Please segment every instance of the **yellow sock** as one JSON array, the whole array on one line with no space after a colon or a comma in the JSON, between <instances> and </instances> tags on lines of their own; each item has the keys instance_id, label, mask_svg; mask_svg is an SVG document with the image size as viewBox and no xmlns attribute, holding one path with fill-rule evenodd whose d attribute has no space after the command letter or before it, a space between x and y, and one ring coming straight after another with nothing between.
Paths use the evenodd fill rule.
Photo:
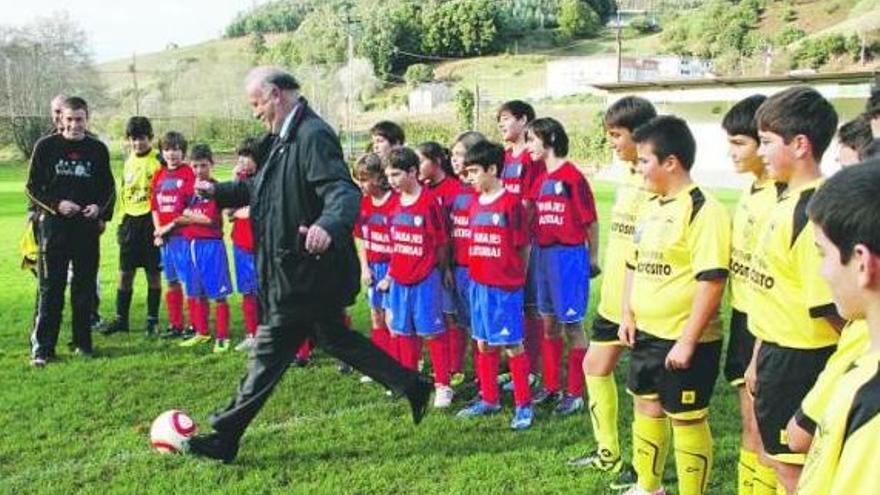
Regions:
<instances>
[{"instance_id":1,"label":"yellow sock","mask_svg":"<svg viewBox=\"0 0 880 495\"><path fill-rule=\"evenodd\" d=\"M679 491L680 495L702 495L706 492L713 462L713 441L708 421L704 420L698 423L682 425L673 425L676 467L678 477Z\"/></svg>"},{"instance_id":2,"label":"yellow sock","mask_svg":"<svg viewBox=\"0 0 880 495\"><path fill-rule=\"evenodd\" d=\"M638 487L646 491L651 492L658 490L662 485L662 478L669 447L669 418L654 418L635 412L633 424L633 465L638 477Z\"/></svg>"},{"instance_id":3,"label":"yellow sock","mask_svg":"<svg viewBox=\"0 0 880 495\"><path fill-rule=\"evenodd\" d=\"M753 495L777 495L777 478L774 469L770 466L766 466L760 463L756 463L755 472L755 476L753 482Z\"/></svg>"},{"instance_id":4,"label":"yellow sock","mask_svg":"<svg viewBox=\"0 0 880 495\"><path fill-rule=\"evenodd\" d=\"M740 450L738 470L738 495L753 495L753 481L755 477L755 471L758 460L757 453L741 448Z\"/></svg>"},{"instance_id":5,"label":"yellow sock","mask_svg":"<svg viewBox=\"0 0 880 495\"><path fill-rule=\"evenodd\" d=\"M603 460L614 461L620 458L620 450L618 430L618 393L613 374L605 376L585 376L588 393L589 409L593 432L598 445L598 453Z\"/></svg>"}]
</instances>

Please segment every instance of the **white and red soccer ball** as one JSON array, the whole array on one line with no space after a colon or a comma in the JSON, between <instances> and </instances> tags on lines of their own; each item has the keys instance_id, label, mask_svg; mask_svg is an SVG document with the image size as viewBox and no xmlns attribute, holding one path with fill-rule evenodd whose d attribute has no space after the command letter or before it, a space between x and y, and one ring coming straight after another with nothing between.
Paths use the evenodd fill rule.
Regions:
<instances>
[{"instance_id":1,"label":"white and red soccer ball","mask_svg":"<svg viewBox=\"0 0 880 495\"><path fill-rule=\"evenodd\" d=\"M178 410L170 410L162 413L153 421L150 431L150 441L153 448L161 453L182 453L187 451L189 446L189 439L196 433L197 427L193 419L185 412Z\"/></svg>"}]
</instances>

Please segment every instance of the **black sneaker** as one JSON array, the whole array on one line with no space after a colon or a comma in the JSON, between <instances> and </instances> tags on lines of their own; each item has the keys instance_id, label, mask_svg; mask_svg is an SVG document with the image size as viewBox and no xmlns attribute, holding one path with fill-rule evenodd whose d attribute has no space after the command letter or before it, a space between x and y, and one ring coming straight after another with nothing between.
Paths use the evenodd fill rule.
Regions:
<instances>
[{"instance_id":1,"label":"black sneaker","mask_svg":"<svg viewBox=\"0 0 880 495\"><path fill-rule=\"evenodd\" d=\"M227 464L233 462L237 455L239 445L239 441L215 432L207 434L194 436L189 441L189 452L194 455L204 457L221 461Z\"/></svg>"},{"instance_id":2,"label":"black sneaker","mask_svg":"<svg viewBox=\"0 0 880 495\"><path fill-rule=\"evenodd\" d=\"M638 477L632 465L628 463L624 463L619 473L615 479L609 483L609 487L613 490L626 490L636 485Z\"/></svg>"},{"instance_id":3,"label":"black sneaker","mask_svg":"<svg viewBox=\"0 0 880 495\"><path fill-rule=\"evenodd\" d=\"M418 425L427 413L431 395L435 388L433 381L425 377L419 377L418 381L406 395L411 405L412 416L414 424Z\"/></svg>"},{"instance_id":4,"label":"black sneaker","mask_svg":"<svg viewBox=\"0 0 880 495\"><path fill-rule=\"evenodd\" d=\"M542 389L533 396L532 401L533 406L546 406L558 403L562 398L561 392L552 392L546 389Z\"/></svg>"},{"instance_id":5,"label":"black sneaker","mask_svg":"<svg viewBox=\"0 0 880 495\"><path fill-rule=\"evenodd\" d=\"M179 335L185 340L195 336L197 333L192 325L190 325L186 327L186 329Z\"/></svg>"},{"instance_id":6,"label":"black sneaker","mask_svg":"<svg viewBox=\"0 0 880 495\"><path fill-rule=\"evenodd\" d=\"M155 337L158 333L158 327L159 325L157 320L148 318L146 325L145 332L145 336L149 338Z\"/></svg>"},{"instance_id":7,"label":"black sneaker","mask_svg":"<svg viewBox=\"0 0 880 495\"><path fill-rule=\"evenodd\" d=\"M353 368L348 364L340 361L337 366L337 370L340 374L347 375L352 373L353 372Z\"/></svg>"},{"instance_id":8,"label":"black sneaker","mask_svg":"<svg viewBox=\"0 0 880 495\"><path fill-rule=\"evenodd\" d=\"M161 336L162 339L169 339L180 338L184 331L180 328L172 326L169 326Z\"/></svg>"},{"instance_id":9,"label":"black sneaker","mask_svg":"<svg viewBox=\"0 0 880 495\"><path fill-rule=\"evenodd\" d=\"M295 356L293 363L296 367L303 368L307 367L310 363L310 359L297 356L296 358Z\"/></svg>"},{"instance_id":10,"label":"black sneaker","mask_svg":"<svg viewBox=\"0 0 880 495\"><path fill-rule=\"evenodd\" d=\"M117 318L110 323L99 330L100 333L104 335L109 335L114 333L125 332L125 333L129 332L129 328L128 323L119 318Z\"/></svg>"},{"instance_id":11,"label":"black sneaker","mask_svg":"<svg viewBox=\"0 0 880 495\"><path fill-rule=\"evenodd\" d=\"M567 464L572 467L586 468L592 470L616 474L621 473L624 463L620 457L614 458L607 456L603 456L597 451L578 458L570 460Z\"/></svg>"}]
</instances>

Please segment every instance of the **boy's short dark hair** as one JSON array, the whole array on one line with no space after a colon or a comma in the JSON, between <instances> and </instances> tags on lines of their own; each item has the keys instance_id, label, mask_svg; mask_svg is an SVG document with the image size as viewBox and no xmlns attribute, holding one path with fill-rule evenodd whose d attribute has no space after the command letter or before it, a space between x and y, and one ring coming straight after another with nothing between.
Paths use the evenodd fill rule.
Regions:
<instances>
[{"instance_id":1,"label":"boy's short dark hair","mask_svg":"<svg viewBox=\"0 0 880 495\"><path fill-rule=\"evenodd\" d=\"M859 151L859 158L862 162L875 159L880 159L880 138L874 139L867 145Z\"/></svg>"},{"instance_id":2,"label":"boy's short dark hair","mask_svg":"<svg viewBox=\"0 0 880 495\"><path fill-rule=\"evenodd\" d=\"M880 118L880 86L873 86L871 92L871 94L869 98L866 103L865 111L868 116L869 120L877 118Z\"/></svg>"},{"instance_id":3,"label":"boy's short dark hair","mask_svg":"<svg viewBox=\"0 0 880 495\"><path fill-rule=\"evenodd\" d=\"M485 141L486 139L485 135L484 135L478 131L468 130L470 131L465 131L456 136L453 145L460 143L465 147L465 151L469 150L473 145L481 141Z\"/></svg>"},{"instance_id":4,"label":"boy's short dark hair","mask_svg":"<svg viewBox=\"0 0 880 495\"><path fill-rule=\"evenodd\" d=\"M126 138L133 138L146 137L151 140L153 137L153 131L151 123L148 118L141 116L133 116L127 121L125 134Z\"/></svg>"},{"instance_id":5,"label":"boy's short dark hair","mask_svg":"<svg viewBox=\"0 0 880 495\"><path fill-rule=\"evenodd\" d=\"M858 152L870 144L873 139L870 122L870 117L866 114L862 114L854 119L842 125L838 131L837 136L840 143Z\"/></svg>"},{"instance_id":6,"label":"boy's short dark hair","mask_svg":"<svg viewBox=\"0 0 880 495\"><path fill-rule=\"evenodd\" d=\"M526 117L526 122L528 123L534 120L536 116L534 109L531 105L521 100L511 100L502 104L499 108L496 114L496 121L499 120L502 113L506 112L513 116L516 119L521 119L522 117Z\"/></svg>"},{"instance_id":7,"label":"boy's short dark hair","mask_svg":"<svg viewBox=\"0 0 880 495\"><path fill-rule=\"evenodd\" d=\"M604 116L604 121L606 128L618 127L626 129L633 133L637 128L657 116L656 110L652 103L644 98L633 96L627 96L618 100L607 109Z\"/></svg>"},{"instance_id":8,"label":"boy's short dark hair","mask_svg":"<svg viewBox=\"0 0 880 495\"><path fill-rule=\"evenodd\" d=\"M386 191L391 188L387 181L387 178L384 172L384 167L382 159L378 154L370 152L363 155L358 158L354 167L355 176L361 172L363 172L369 177L378 180L379 186Z\"/></svg>"},{"instance_id":9,"label":"boy's short dark hair","mask_svg":"<svg viewBox=\"0 0 880 495\"><path fill-rule=\"evenodd\" d=\"M175 131L169 131L164 134L160 140L160 150L173 149L180 149L185 155L187 151L188 143L182 133Z\"/></svg>"},{"instance_id":10,"label":"boy's short dark hair","mask_svg":"<svg viewBox=\"0 0 880 495\"><path fill-rule=\"evenodd\" d=\"M239 142L235 149L236 156L240 156L250 158L256 162L257 157L259 154L259 143L254 137L248 137Z\"/></svg>"},{"instance_id":11,"label":"boy's short dark hair","mask_svg":"<svg viewBox=\"0 0 880 495\"><path fill-rule=\"evenodd\" d=\"M663 115L654 118L636 129L633 138L636 143L650 144L654 153L660 162L671 156L675 156L686 171L690 171L694 163L696 148L695 140L686 122L681 118L670 115Z\"/></svg>"},{"instance_id":12,"label":"boy's short dark hair","mask_svg":"<svg viewBox=\"0 0 880 495\"><path fill-rule=\"evenodd\" d=\"M480 167L487 172L490 166L495 165L496 169L496 176L500 177L504 164L504 149L501 145L484 140L476 143L468 149L465 156L464 165L469 166L475 165Z\"/></svg>"},{"instance_id":13,"label":"boy's short dark hair","mask_svg":"<svg viewBox=\"0 0 880 495\"><path fill-rule=\"evenodd\" d=\"M83 98L76 96L72 96L65 99L62 104L62 108L70 109L74 111L79 110L84 110L87 117L89 114L89 110L87 102Z\"/></svg>"},{"instance_id":14,"label":"boy's short dark hair","mask_svg":"<svg viewBox=\"0 0 880 495\"><path fill-rule=\"evenodd\" d=\"M527 126L527 131L532 133L542 141L545 147L552 149L557 157L566 157L569 150L569 140L563 125L553 118L546 117L534 120Z\"/></svg>"},{"instance_id":15,"label":"boy's short dark hair","mask_svg":"<svg viewBox=\"0 0 880 495\"><path fill-rule=\"evenodd\" d=\"M876 201L880 194L880 160L873 160L866 163L843 168L826 180L813 195L808 205L807 211L810 218L839 250L841 263L845 264L849 262L856 244L864 244L876 255L880 255L880 201Z\"/></svg>"},{"instance_id":16,"label":"boy's short dark hair","mask_svg":"<svg viewBox=\"0 0 880 495\"><path fill-rule=\"evenodd\" d=\"M392 146L403 145L405 142L405 133L401 126L391 121L381 121L372 126L370 133L371 136L380 136L387 140Z\"/></svg>"},{"instance_id":17,"label":"boy's short dark hair","mask_svg":"<svg viewBox=\"0 0 880 495\"><path fill-rule=\"evenodd\" d=\"M797 135L805 135L810 142L814 161L820 161L832 139L837 128L838 116L833 106L815 89L805 86L796 86L771 96L761 105L756 114L758 129L765 132L771 132L782 137L785 143L789 143Z\"/></svg>"},{"instance_id":18,"label":"boy's short dark hair","mask_svg":"<svg viewBox=\"0 0 880 495\"><path fill-rule=\"evenodd\" d=\"M393 168L407 172L418 170L420 160L415 152L411 148L405 147L399 147L391 150L383 159L383 164L384 168Z\"/></svg>"},{"instance_id":19,"label":"boy's short dark hair","mask_svg":"<svg viewBox=\"0 0 880 495\"><path fill-rule=\"evenodd\" d=\"M724 117L722 122L722 126L729 136L743 135L759 141L758 131L755 116L758 109L767 98L765 95L755 94L741 100L731 107Z\"/></svg>"},{"instance_id":20,"label":"boy's short dark hair","mask_svg":"<svg viewBox=\"0 0 880 495\"><path fill-rule=\"evenodd\" d=\"M202 160L206 160L212 163L214 163L212 150L208 144L202 143L198 143L193 146L190 158L193 161Z\"/></svg>"}]
</instances>

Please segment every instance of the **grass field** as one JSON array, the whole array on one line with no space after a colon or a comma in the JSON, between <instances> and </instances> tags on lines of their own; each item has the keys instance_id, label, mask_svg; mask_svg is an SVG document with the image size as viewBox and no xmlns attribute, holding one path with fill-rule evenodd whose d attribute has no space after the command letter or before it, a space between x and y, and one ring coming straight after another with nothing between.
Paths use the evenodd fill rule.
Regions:
<instances>
[{"instance_id":1,"label":"grass field","mask_svg":"<svg viewBox=\"0 0 880 495\"><path fill-rule=\"evenodd\" d=\"M473 421L459 421L449 413L432 412L420 427L412 426L406 401L392 402L374 385L360 385L356 376L339 376L333 361L321 354L310 368L291 369L245 437L237 463L227 466L188 457L159 455L149 450L146 433L153 418L167 408L187 409L202 425L211 411L227 402L244 370L244 354L213 355L206 349L192 350L142 338L140 332L94 339L99 358L90 362L73 357L62 345L69 339L69 317L65 318L59 344L60 362L37 371L28 364L28 343L35 285L34 278L18 268L17 238L23 227L25 171L21 163L4 163L0 165L0 229L7 237L0 261L0 333L0 490L2 494L260 493L405 494L450 493L557 493L604 494L606 479L566 467L565 461L595 447L586 413L563 419L541 410L533 429L516 434L508 429L510 404L502 415ZM712 406L711 422L715 438L715 470L709 494L734 494L738 443L738 410L732 390L719 380ZM117 259L114 223L103 237L101 271L104 317L112 315ZM621 439L628 456L630 441L631 401L621 388ZM143 326L145 284L139 274L133 311L133 331ZM606 219L612 198L610 185L596 184L601 217ZM365 305L360 302L352 312L358 329L366 328ZM233 297L234 336L241 335L237 296ZM675 493L673 456L667 466L667 486ZM736 193L718 192L731 208Z\"/></svg>"}]
</instances>

